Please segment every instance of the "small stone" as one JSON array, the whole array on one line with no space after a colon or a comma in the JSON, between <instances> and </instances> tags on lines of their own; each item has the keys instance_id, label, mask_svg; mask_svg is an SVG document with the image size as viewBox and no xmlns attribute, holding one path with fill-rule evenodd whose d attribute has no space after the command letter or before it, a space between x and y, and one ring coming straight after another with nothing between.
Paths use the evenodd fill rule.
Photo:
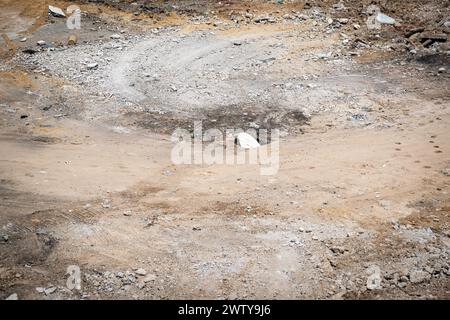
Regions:
<instances>
[{"instance_id":1,"label":"small stone","mask_svg":"<svg viewBox=\"0 0 450 320\"><path fill-rule=\"evenodd\" d=\"M120 39L121 37L122 36L118 34L114 34L109 37L112 39Z\"/></svg>"},{"instance_id":2,"label":"small stone","mask_svg":"<svg viewBox=\"0 0 450 320\"><path fill-rule=\"evenodd\" d=\"M335 247L330 247L330 249L333 253L338 254L343 254L345 253L345 249L341 247L333 246Z\"/></svg>"},{"instance_id":3,"label":"small stone","mask_svg":"<svg viewBox=\"0 0 450 320\"><path fill-rule=\"evenodd\" d=\"M41 46L45 46L46 45L46 41L42 40L39 40L37 43L37 45Z\"/></svg>"},{"instance_id":4,"label":"small stone","mask_svg":"<svg viewBox=\"0 0 450 320\"><path fill-rule=\"evenodd\" d=\"M437 70L439 71L437 72L442 73L446 71L446 68L444 67L442 67Z\"/></svg>"},{"instance_id":5,"label":"small stone","mask_svg":"<svg viewBox=\"0 0 450 320\"><path fill-rule=\"evenodd\" d=\"M360 29L361 26L358 24L353 24L353 28L356 30Z\"/></svg>"},{"instance_id":6,"label":"small stone","mask_svg":"<svg viewBox=\"0 0 450 320\"><path fill-rule=\"evenodd\" d=\"M380 23L389 24L394 25L396 22L396 20L382 13L378 13L377 17L376 15L376 20Z\"/></svg>"},{"instance_id":7,"label":"small stone","mask_svg":"<svg viewBox=\"0 0 450 320\"><path fill-rule=\"evenodd\" d=\"M368 290L372 290L381 289L381 277L379 273L375 273L371 275L370 275L367 280L366 286Z\"/></svg>"},{"instance_id":8,"label":"small stone","mask_svg":"<svg viewBox=\"0 0 450 320\"><path fill-rule=\"evenodd\" d=\"M138 275L144 276L148 273L147 272L145 269L141 268L138 269L134 272Z\"/></svg>"},{"instance_id":9,"label":"small stone","mask_svg":"<svg viewBox=\"0 0 450 320\"><path fill-rule=\"evenodd\" d=\"M65 17L65 15L62 9L49 5L48 10L48 11L52 16L57 17Z\"/></svg>"},{"instance_id":10,"label":"small stone","mask_svg":"<svg viewBox=\"0 0 450 320\"><path fill-rule=\"evenodd\" d=\"M53 293L56 291L56 287L52 286L53 287L46 288L44 291L45 294L48 295L52 294Z\"/></svg>"},{"instance_id":11,"label":"small stone","mask_svg":"<svg viewBox=\"0 0 450 320\"><path fill-rule=\"evenodd\" d=\"M415 283L415 284L424 282L430 278L430 274L424 271L420 270L415 270L410 273L410 279L411 283Z\"/></svg>"},{"instance_id":12,"label":"small stone","mask_svg":"<svg viewBox=\"0 0 450 320\"><path fill-rule=\"evenodd\" d=\"M147 276L143 278L143 282L146 282L144 283L155 281L157 277L155 276L157 275L151 274L147 275Z\"/></svg>"},{"instance_id":13,"label":"small stone","mask_svg":"<svg viewBox=\"0 0 450 320\"><path fill-rule=\"evenodd\" d=\"M36 290L36 291L40 293L44 293L45 292L45 288L41 287L37 287Z\"/></svg>"},{"instance_id":14,"label":"small stone","mask_svg":"<svg viewBox=\"0 0 450 320\"><path fill-rule=\"evenodd\" d=\"M5 299L7 300L18 300L18 296L17 293L14 293L12 294Z\"/></svg>"},{"instance_id":15,"label":"small stone","mask_svg":"<svg viewBox=\"0 0 450 320\"><path fill-rule=\"evenodd\" d=\"M87 65L87 69L91 70L99 68L98 67L98 63L90 63L88 64Z\"/></svg>"},{"instance_id":16,"label":"small stone","mask_svg":"<svg viewBox=\"0 0 450 320\"><path fill-rule=\"evenodd\" d=\"M28 40L25 36L24 38L20 39L20 42L26 42Z\"/></svg>"}]
</instances>

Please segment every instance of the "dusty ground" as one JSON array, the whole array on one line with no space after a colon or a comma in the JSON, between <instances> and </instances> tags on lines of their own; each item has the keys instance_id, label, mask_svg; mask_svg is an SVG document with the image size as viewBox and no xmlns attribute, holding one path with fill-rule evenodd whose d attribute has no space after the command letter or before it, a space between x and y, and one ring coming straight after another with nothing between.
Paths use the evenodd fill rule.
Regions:
<instances>
[{"instance_id":1,"label":"dusty ground","mask_svg":"<svg viewBox=\"0 0 450 320\"><path fill-rule=\"evenodd\" d=\"M70 3L62 1L3 1L0 5L1 50L0 77L0 299L16 293L20 299L151 299L200 298L351 299L355 298L442 299L450 298L450 194L450 89L448 41L424 45L420 37L427 32L449 34L443 23L450 12L446 1L411 2L407 8L402 1L376 1L383 12L397 18L402 24L368 31L364 11L370 1L342 1L347 8L340 10L335 1L279 2L259 1L124 1L77 1L82 11L82 30L67 30L64 19L46 16L48 3L65 9ZM171 134L177 127L192 131L195 120L202 120L203 128L281 129L279 173L263 177L257 165L173 165ZM82 275L82 290L69 290L66 286L69 265L79 265ZM424 26L424 32L405 38L405 31ZM77 45L66 45L70 33L79 36Z\"/></svg>"}]
</instances>

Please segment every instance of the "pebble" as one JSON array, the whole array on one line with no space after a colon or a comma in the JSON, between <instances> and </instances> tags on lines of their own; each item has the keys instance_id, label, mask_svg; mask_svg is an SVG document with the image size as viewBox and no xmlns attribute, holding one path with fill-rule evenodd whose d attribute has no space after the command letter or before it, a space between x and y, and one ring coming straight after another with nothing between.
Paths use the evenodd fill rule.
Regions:
<instances>
[{"instance_id":1,"label":"pebble","mask_svg":"<svg viewBox=\"0 0 450 320\"><path fill-rule=\"evenodd\" d=\"M98 63L90 63L88 64L87 65L87 69L92 70L97 68L98 67Z\"/></svg>"},{"instance_id":2,"label":"pebble","mask_svg":"<svg viewBox=\"0 0 450 320\"><path fill-rule=\"evenodd\" d=\"M49 5L48 8L48 12L55 17L65 17L65 15L62 9Z\"/></svg>"},{"instance_id":3,"label":"pebble","mask_svg":"<svg viewBox=\"0 0 450 320\"><path fill-rule=\"evenodd\" d=\"M141 268L138 269L134 272L138 275L144 276L148 273L147 272L145 269Z\"/></svg>"},{"instance_id":4,"label":"pebble","mask_svg":"<svg viewBox=\"0 0 450 320\"><path fill-rule=\"evenodd\" d=\"M409 278L412 284L413 283L421 283L429 279L430 278L430 274L424 271L420 270L416 270L411 272L410 273Z\"/></svg>"},{"instance_id":5,"label":"pebble","mask_svg":"<svg viewBox=\"0 0 450 320\"><path fill-rule=\"evenodd\" d=\"M36 291L40 293L44 293L45 292L45 288L41 287L37 287L36 290Z\"/></svg>"},{"instance_id":6,"label":"pebble","mask_svg":"<svg viewBox=\"0 0 450 320\"><path fill-rule=\"evenodd\" d=\"M147 275L146 278L145 276L143 280L145 283L155 281L157 279L156 275L152 274Z\"/></svg>"},{"instance_id":7,"label":"pebble","mask_svg":"<svg viewBox=\"0 0 450 320\"><path fill-rule=\"evenodd\" d=\"M47 295L49 295L55 292L56 291L56 287L52 287L54 286L50 287L44 290L44 293Z\"/></svg>"},{"instance_id":8,"label":"pebble","mask_svg":"<svg viewBox=\"0 0 450 320\"><path fill-rule=\"evenodd\" d=\"M18 300L18 296L17 293L14 293L12 294L5 299L7 300Z\"/></svg>"}]
</instances>

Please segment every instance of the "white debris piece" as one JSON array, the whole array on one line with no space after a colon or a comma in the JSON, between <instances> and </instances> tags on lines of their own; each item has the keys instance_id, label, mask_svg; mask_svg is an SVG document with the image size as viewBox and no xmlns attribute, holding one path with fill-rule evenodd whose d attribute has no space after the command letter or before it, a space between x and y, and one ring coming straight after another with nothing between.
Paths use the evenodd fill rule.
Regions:
<instances>
[{"instance_id":1,"label":"white debris piece","mask_svg":"<svg viewBox=\"0 0 450 320\"><path fill-rule=\"evenodd\" d=\"M247 133L239 133L236 137L236 143L243 148L248 149L256 148L260 147L260 145L257 140Z\"/></svg>"},{"instance_id":2,"label":"white debris piece","mask_svg":"<svg viewBox=\"0 0 450 320\"><path fill-rule=\"evenodd\" d=\"M7 300L18 300L18 295L15 293L12 294L5 299Z\"/></svg>"},{"instance_id":3,"label":"white debris piece","mask_svg":"<svg viewBox=\"0 0 450 320\"><path fill-rule=\"evenodd\" d=\"M56 17L66 17L66 16L63 11L63 10L57 7L56 7L49 5L48 10L48 12L52 15Z\"/></svg>"},{"instance_id":4,"label":"white debris piece","mask_svg":"<svg viewBox=\"0 0 450 320\"><path fill-rule=\"evenodd\" d=\"M378 13L376 20L380 23L389 24L394 25L396 22L396 20L382 13Z\"/></svg>"}]
</instances>

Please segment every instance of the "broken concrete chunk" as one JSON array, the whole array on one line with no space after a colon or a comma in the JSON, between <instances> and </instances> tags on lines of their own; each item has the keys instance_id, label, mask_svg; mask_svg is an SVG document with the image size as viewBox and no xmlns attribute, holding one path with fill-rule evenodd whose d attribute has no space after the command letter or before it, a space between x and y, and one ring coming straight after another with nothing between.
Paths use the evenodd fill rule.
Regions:
<instances>
[{"instance_id":1,"label":"broken concrete chunk","mask_svg":"<svg viewBox=\"0 0 450 320\"><path fill-rule=\"evenodd\" d=\"M243 148L248 149L256 148L260 147L260 145L257 140L247 133L239 133L236 137L236 144Z\"/></svg>"},{"instance_id":2,"label":"broken concrete chunk","mask_svg":"<svg viewBox=\"0 0 450 320\"><path fill-rule=\"evenodd\" d=\"M63 11L63 10L57 7L56 7L50 5L49 4L48 11L52 16L57 17L66 17L66 16Z\"/></svg>"}]
</instances>

